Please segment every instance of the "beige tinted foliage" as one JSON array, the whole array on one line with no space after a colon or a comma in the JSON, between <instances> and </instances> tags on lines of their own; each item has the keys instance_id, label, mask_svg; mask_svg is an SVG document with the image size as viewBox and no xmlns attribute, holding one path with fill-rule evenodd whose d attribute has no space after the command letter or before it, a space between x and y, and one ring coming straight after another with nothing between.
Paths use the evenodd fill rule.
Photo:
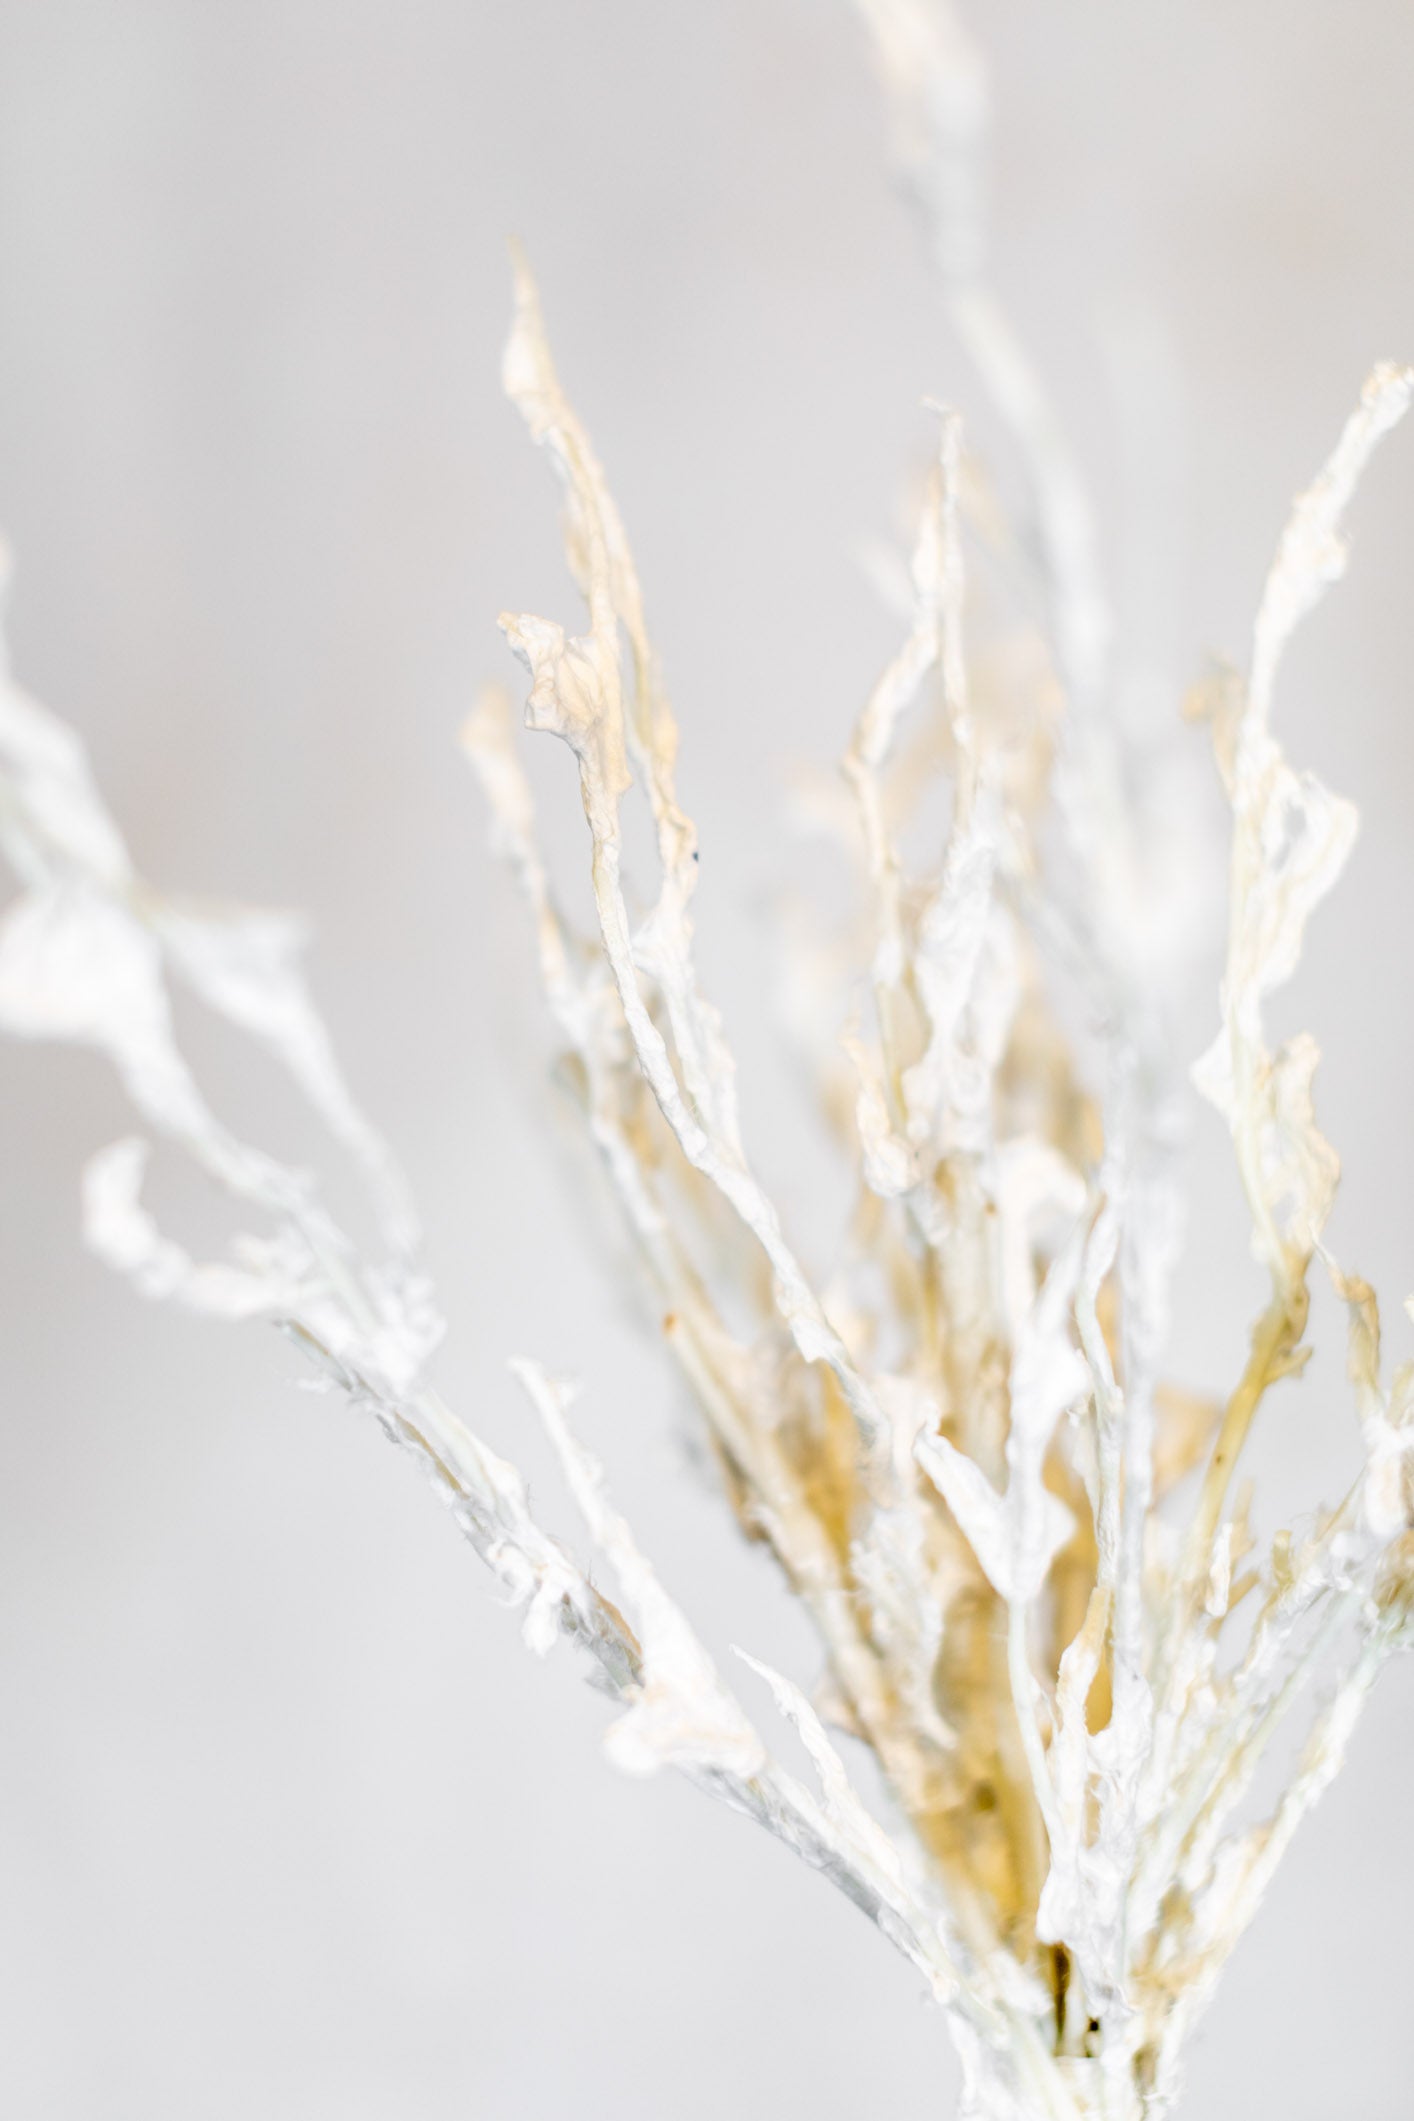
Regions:
<instances>
[{"instance_id":1,"label":"beige tinted foliage","mask_svg":"<svg viewBox=\"0 0 1414 2121\"><path fill-rule=\"evenodd\" d=\"M1233 814L1228 945L1216 1035L1194 1075L1229 1127L1267 1289L1244 1370L1219 1402L1159 1376L1179 1218L1173 1139L1183 1098L1140 846L1106 717L1109 627L1086 494L1039 380L986 279L976 169L988 93L979 54L947 11L924 0L858 0L891 104L900 170L924 208L954 321L1016 446L1035 537L1008 533L955 412L937 412L901 644L862 708L843 761L842 800L819 806L858 882L857 928L797 953L790 993L815 1045L822 1108L855 1172L856 1198L828 1286L815 1284L744 1144L724 1023L700 987L692 945L697 833L676 792L677 739L626 534L603 471L554 369L535 285L519 261L504 385L558 478L580 626L521 612L500 622L530 681L524 723L569 747L583 803L595 925L580 933L551 888L508 692L484 693L463 738L530 916L541 977L572 1085L744 1529L767 1548L816 1629L822 1669L788 1679L746 1655L753 1718L641 1552L569 1419L571 1390L526 1360L514 1368L551 1441L612 1596L533 1517L523 1479L444 1404L428 1374L441 1328L394 1162L351 1098L300 975L298 930L273 916L167 900L138 876L71 731L5 680L0 695L0 834L20 884L0 927L0 1022L15 1035L93 1045L115 1065L146 1131L95 1156L83 1183L87 1241L140 1291L220 1317L275 1321L334 1386L416 1456L522 1613L526 1642L541 1655L568 1634L616 1702L606 1748L631 1773L670 1766L765 1826L850 1896L906 1956L949 2017L966 2070L966 2112L993 2120L1160 2115L1175 2096L1182 2045L1294 1830L1334 1775L1372 1678L1407 1637L1414 1583L1414 1370L1383 1381L1377 1300L1323 1245L1339 1165L1314 1118L1312 1039L1267 1045L1263 1006L1294 970L1306 924L1350 851L1354 811L1286 760L1271 727L1279 662L1299 621L1342 569L1341 519L1375 443L1408 409L1414 373L1383 365L1278 543L1246 671L1200 693ZM1311 1270L1328 1273L1349 1317L1348 1367L1364 1463L1339 1505L1262 1543L1234 1474L1266 1395L1304 1362ZM173 981L275 1055L365 1176L384 1238L371 1259L337 1226L311 1180L226 1132L179 1052L168 996ZM182 1150L258 1224L217 1261L195 1261L142 1203L150 1138ZM975 540L1016 605L987 614L1004 645L973 658L967 552ZM629 891L623 815L644 801L656 868ZM1254 1796L1272 1741L1296 1733L1295 1765L1274 1803ZM888 1811L867 1807L847 1763L860 1746L877 1762ZM810 1782L773 1757L780 1718L804 1746ZM920 813L941 820L926 858L910 860ZM1084 1060L1069 1033L1079 1006L1091 1016Z\"/></svg>"}]
</instances>

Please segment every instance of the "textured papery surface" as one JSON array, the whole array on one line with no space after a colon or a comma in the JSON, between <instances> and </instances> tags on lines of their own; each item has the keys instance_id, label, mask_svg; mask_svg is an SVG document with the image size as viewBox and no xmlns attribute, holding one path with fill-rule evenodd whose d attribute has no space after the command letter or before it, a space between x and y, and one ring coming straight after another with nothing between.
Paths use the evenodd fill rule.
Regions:
<instances>
[{"instance_id":1,"label":"textured papery surface","mask_svg":"<svg viewBox=\"0 0 1414 2121\"><path fill-rule=\"evenodd\" d=\"M619 1032L593 1050L563 991L564 931L551 913L524 780L513 776L504 708L484 702L468 740L536 915L551 998L581 1057L586 1110L672 1315L671 1337L712 1425L738 1510L813 1609L830 1669L820 1697L845 1729L871 1746L952 1915L954 1961L984 2014L961 2029L979 2110L1137 2112L1172 2095L1179 2044L1296 1822L1329 1779L1371 1676L1404 1627L1380 1548L1405 1527L1402 1432L1379 1393L1373 1297L1345 1279L1370 1472L1302 1548L1281 1534L1263 1559L1228 1495L1237 1454L1266 1388L1300 1363L1306 1279L1336 1177L1309 1105L1315 1046L1303 1036L1266 1055L1259 1001L1289 975L1306 921L1349 847L1349 809L1286 767L1265 729L1275 638L1331 574L1336 519L1369 448L1407 401L1407 375L1377 370L1351 430L1281 544L1258 628L1251 687L1215 703L1215 730L1235 817L1231 947L1224 1001L1223 1091L1274 1296L1227 1408L1192 1400L1156 1379L1177 1210L1167 1146L1176 1087L1155 1059L1163 1018L1101 908L1113 871L1099 847L1055 919L1047 908L1043 819L1059 747L1056 726L970 688L963 642L963 459L957 418L947 414L912 562L912 626L864 709L844 762L872 934L861 965L874 1023L841 1029L854 1093L844 1106L822 1085L860 1164L861 1196L844 1263L824 1294L806 1288L775 1213L693 1075L704 1051L723 1064L722 1028L690 980L684 898L630 923L621 875L618 767L651 726L661 763L639 766L656 815L675 748L635 588L626 595L621 525L548 361L539 311L522 278L511 387L570 492L568 543L589 607L613 613L571 656L548 620L506 622L534 680L526 721L571 743L585 795L600 932L573 954L607 967ZM1105 1009L1107 1145L1047 989L1083 952ZM1349 1670L1316 1720L1292 1784L1265 1822L1243 1811L1260 1758L1337 1651ZM921 800L925 762L950 782L951 818L934 870L908 873L899 835ZM1077 745L1065 766L1066 831L1084 841L1111 798L1102 756ZM1203 1466L1187 1529L1149 1537L1150 1514ZM821 1732L792 1683L767 1675L819 1765ZM734 1274L717 1215L698 1178L736 1213L741 1264ZM750 1290L767 1299L752 1337L724 1323ZM1228 1652L1223 1627L1247 1600Z\"/></svg>"},{"instance_id":2,"label":"textured papery surface","mask_svg":"<svg viewBox=\"0 0 1414 2121\"><path fill-rule=\"evenodd\" d=\"M855 884L856 915L838 935L797 933L788 991L854 1198L825 1273L760 1178L741 1124L728 1030L694 963L697 833L678 793L678 740L623 519L552 359L536 286L519 258L504 385L558 480L577 616L508 613L503 632L528 676L525 726L566 746L584 812L592 919L581 929L553 889L508 692L487 688L462 735L525 906L569 1093L594 1144L743 1533L766 1550L815 1630L817 1662L798 1674L716 1658L616 1509L562 1382L526 1358L512 1366L581 1519L584 1561L540 1524L521 1474L448 1408L431 1380L442 1324L395 1161L352 1097L303 979L301 926L283 915L171 899L139 876L71 729L0 681L0 837L19 886L0 922L0 1026L93 1049L113 1064L144 1129L92 1156L81 1189L86 1242L140 1293L220 1319L275 1322L330 1386L419 1458L543 1655L568 1634L613 1702L605 1751L633 1775L669 1767L772 1832L870 1915L949 2017L976 2121L1155 2121L1176 2095L1183 2044L1299 1823L1332 1780L1380 1664L1406 1641L1414 1595L1414 1365L1386 1374L1376 1296L1325 1244L1339 1166L1315 1119L1316 1044L1301 1031L1270 1044L1266 1016L1353 844L1354 810L1286 759L1274 730L1279 666L1301 619L1344 568L1343 517L1375 446L1408 409L1414 374L1383 364L1276 548L1246 669L1196 688L1232 811L1228 941L1215 1034L1188 1039L1169 1021L1165 951L1184 923L1156 885L1130 799L1133 771L1110 727L1109 625L1090 502L1039 376L987 277L979 166L988 99L981 54L948 9L925 0L858 0L890 102L900 171L922 211L953 321L1017 455L1025 518L1010 530L955 410L927 407L927 473L901 590L901 637L853 723L838 784L813 802ZM1184 1063L1202 1045L1193 1077L1230 1130L1265 1292L1244 1369L1220 1401L1183 1391L1161 1374L1181 1208L1176 1178ZM1262 1537L1237 1467L1266 1399L1304 1366L1311 1272L1327 1274L1344 1311L1359 1473L1335 1504ZM377 1241L361 1244L334 1220L319 1182L227 1129L179 1047L170 996L175 984L278 1062L366 1187ZM203 1259L145 1203L150 1159L179 1152L230 1199L233 1231L222 1256Z\"/></svg>"}]
</instances>

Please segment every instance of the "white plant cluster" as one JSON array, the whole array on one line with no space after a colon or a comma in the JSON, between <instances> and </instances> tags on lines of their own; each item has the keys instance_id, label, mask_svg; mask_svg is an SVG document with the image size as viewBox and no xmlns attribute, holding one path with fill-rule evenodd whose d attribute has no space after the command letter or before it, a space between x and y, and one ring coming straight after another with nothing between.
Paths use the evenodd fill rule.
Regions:
<instances>
[{"instance_id":1,"label":"white plant cluster","mask_svg":"<svg viewBox=\"0 0 1414 2121\"><path fill-rule=\"evenodd\" d=\"M1352 842L1353 810L1283 758L1270 718L1286 641L1344 563L1339 525L1363 466L1414 394L1414 371L1377 367L1327 466L1293 510L1261 600L1249 667L1202 690L1233 819L1229 939L1218 1030L1196 1079L1229 1124L1269 1293L1232 1396L1210 1406L1159 1380L1178 1216L1172 1149L1178 1093L1142 917L1142 881L1104 721L1108 630L1085 499L1041 390L984 278L974 194L986 83L953 19L922 0L859 0L894 99L902 165L927 210L953 313L1028 473L1046 618L966 652L980 600L964 576L965 544L1024 592L1030 561L945 412L912 560L909 630L861 713L845 759L846 838L863 884L868 1013L818 1055L823 1100L860 1182L836 1274L815 1286L742 1145L730 1049L693 966L696 833L675 792L676 737L619 512L550 360L534 286L520 266L505 385L558 475L585 631L522 613L502 625L532 679L525 719L574 753L587 824L596 932L578 933L549 885L506 695L485 694L464 738L533 921L541 975L573 1084L747 1535L767 1546L817 1629L826 1673L810 1692L747 1657L811 1758L813 1786L784 1768L635 1543L569 1422L570 1390L527 1361L514 1369L551 1439L616 1603L532 1515L523 1478L450 1411L428 1378L440 1326L395 1165L347 1091L301 977L294 923L164 898L137 873L71 730L0 673L0 837L20 884L0 926L0 1024L15 1035L89 1044L109 1056L149 1136L178 1147L260 1224L217 1263L198 1262L157 1227L141 1198L148 1140L119 1141L87 1166L86 1240L140 1291L218 1317L274 1320L328 1382L422 1460L542 1655L567 1633L619 1704L607 1748L632 1773L669 1765L770 1829L848 1894L910 1960L947 2014L965 2065L965 2113L992 2121L1128 2121L1170 2106L1182 2043L1299 1822L1329 1783L1377 1669L1408 1638L1414 1581L1414 1364L1382 1383L1376 1298L1323 1245L1338 1167L1312 1116L1313 1041L1268 1046L1262 1017ZM1235 1468L1265 1393L1304 1363L1309 1273L1319 1265L1344 1299L1363 1467L1345 1497L1263 1543ZM234 1137L213 1113L175 1041L170 981L273 1053L362 1172L380 1214L385 1256L369 1260L334 1222L312 1179ZM625 880L621 811L631 791L647 800L658 871L643 912ZM886 1827L858 1797L826 1723L873 1751L894 1807ZM1305 1742L1272 1809L1253 1802L1258 1766L1306 1708ZM1088 1006L1099 1070L1089 1081L1054 1001L1065 985ZM940 820L931 858L911 867L902 846L926 817Z\"/></svg>"}]
</instances>

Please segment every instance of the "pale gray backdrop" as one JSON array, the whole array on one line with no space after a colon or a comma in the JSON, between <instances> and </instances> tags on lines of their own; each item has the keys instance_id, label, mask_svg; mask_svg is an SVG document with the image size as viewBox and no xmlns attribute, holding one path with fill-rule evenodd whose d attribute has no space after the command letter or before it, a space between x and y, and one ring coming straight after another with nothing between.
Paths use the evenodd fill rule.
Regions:
<instances>
[{"instance_id":1,"label":"pale gray backdrop","mask_svg":"<svg viewBox=\"0 0 1414 2121\"><path fill-rule=\"evenodd\" d=\"M874 85L843 0L5 0L0 9L0 517L20 557L11 628L22 675L80 726L147 870L165 883L307 907L317 927L316 979L357 1084L410 1167L453 1332L440 1370L451 1396L541 1469L501 1360L528 1349L588 1380L582 1419L632 1517L717 1648L736 1638L809 1674L810 1651L762 1564L738 1552L692 1456L681 1398L615 1282L616 1251L542 1084L547 1047L519 914L484 851L481 812L452 742L476 680L508 667L493 617L507 603L572 616L547 479L497 392L511 230L533 253L561 361L620 491L683 724L682 786L703 827L701 926L709 977L742 1051L749 1136L790 1212L813 1202L809 1133L769 1010L782 762L836 754L892 632L855 565L859 538L893 529L928 393L979 409L909 222L888 189ZM78 1249L76 1171L127 1119L97 1063L73 1054L1 1050L0 2111L21 2121L717 2120L917 2121L950 2112L956 2073L911 1976L855 1913L776 1848L674 1781L620 1781L596 1750L602 1712L562 1652L538 1668L416 1472L329 1401L299 1396L281 1344L143 1308ZM1396 0L995 1L973 13L996 58L998 267L1117 522L1158 535L1157 576L1123 526L1109 548L1166 715L1209 647L1239 652L1286 501L1317 467L1374 356L1414 357L1414 16ZM1414 1272L1409 1121L1414 434L1391 444L1357 509L1355 572L1303 639L1281 707L1290 745L1362 804L1363 842L1282 1018L1323 1033L1323 1112L1349 1171L1335 1239L1385 1290L1396 1345ZM1338 1789L1298 1844L1192 2055L1193 2115L1407 2118L1414 1693L1402 1668L1385 1685ZM1258 1295L1215 1120L1200 1117L1175 1366L1208 1386L1232 1376ZM1350 1421L1335 1348L1271 1412L1272 1461L1310 1477ZM1171 356L1167 449L1126 450L1108 377L1116 344ZM211 1045L235 1118L295 1138L260 1075ZM580 830L561 757L536 761L559 838Z\"/></svg>"}]
</instances>

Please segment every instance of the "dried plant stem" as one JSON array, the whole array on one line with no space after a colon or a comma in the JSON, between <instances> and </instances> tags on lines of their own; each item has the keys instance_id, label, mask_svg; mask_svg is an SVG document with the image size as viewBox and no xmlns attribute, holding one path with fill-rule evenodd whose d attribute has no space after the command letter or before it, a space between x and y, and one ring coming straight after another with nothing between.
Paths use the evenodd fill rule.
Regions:
<instances>
[{"instance_id":1,"label":"dried plant stem","mask_svg":"<svg viewBox=\"0 0 1414 2121\"><path fill-rule=\"evenodd\" d=\"M417 1260L417 1228L390 1154L353 1102L298 969L299 931L283 918L166 899L138 874L73 733L0 672L0 838L19 886L0 923L0 1027L105 1053L154 1141L189 1158L258 1227L203 1262L158 1228L142 1199L149 1141L124 1139L92 1158L83 1180L86 1240L141 1292L215 1317L275 1322L328 1385L416 1457L513 1603L537 1654L568 1635L616 1706L605 1748L630 1773L670 1766L780 1839L871 1916L948 2015L965 2071L964 2121L1160 2121L1178 2092L1181 2050L1295 1829L1334 1776L1376 1673L1410 1638L1414 1596L1414 1362L1384 1382L1375 1293L1334 1261L1324 1237L1340 1167L1314 1120L1312 1040L1267 1047L1263 1015L1353 844L1354 811L1286 760L1271 730L1276 677L1294 628L1344 566L1340 524L1371 453L1414 398L1414 370L1377 366L1328 463L1294 507L1260 602L1247 681L1226 677L1199 692L1232 812L1228 942L1216 1037L1193 1076L1227 1124L1268 1292L1236 1387L1210 1402L1161 1381L1180 1213L1175 1149L1182 1098L1142 848L1107 710L1109 626L1089 500L1035 370L986 279L976 170L987 105L981 59L947 8L927 0L859 0L891 99L902 169L925 214L955 325L1020 453L1035 523L1041 587L1010 608L1025 541L998 533L1005 609L993 609L964 562L996 513L955 411L942 411L913 549L906 634L859 713L825 815L858 882L858 921L800 959L833 975L808 1010L822 1109L848 1160L856 1195L830 1279L814 1279L743 1145L732 1051L694 968L697 833L676 792L677 737L624 527L601 465L555 371L530 271L519 258L504 384L558 478L584 633L528 612L501 621L530 678L525 724L568 745L588 830L593 923L580 934L552 891L506 692L487 688L463 736L523 900L568 1085L634 1243L668 1351L694 1394L740 1526L768 1548L816 1631L824 1670L813 1694L742 1653L811 1762L808 1784L779 1762L635 1541L570 1420L572 1389L524 1359L513 1365L614 1596L533 1515L524 1479L447 1407L430 1380L441 1323ZM1303 1368L1314 1260L1343 1303L1361 1472L1310 1531L1259 1540L1235 1475L1268 1391ZM380 1232L371 1250L336 1226L314 1179L234 1137L212 1111L174 1036L174 984L275 1056L364 1179ZM1257 1772L1305 1712L1305 1747L1266 1817ZM884 1784L880 1817L858 1795L825 1721L871 1754ZM622 814L636 790L652 831L647 877L630 864Z\"/></svg>"}]
</instances>

